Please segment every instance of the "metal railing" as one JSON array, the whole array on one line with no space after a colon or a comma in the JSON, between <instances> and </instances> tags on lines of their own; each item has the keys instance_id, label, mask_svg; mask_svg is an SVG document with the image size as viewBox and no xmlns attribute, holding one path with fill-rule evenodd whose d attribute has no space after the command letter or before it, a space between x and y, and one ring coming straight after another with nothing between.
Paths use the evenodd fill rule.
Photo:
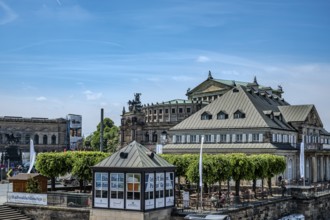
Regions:
<instances>
[{"instance_id":1,"label":"metal railing","mask_svg":"<svg viewBox=\"0 0 330 220\"><path fill-rule=\"evenodd\" d=\"M55 193L48 193L47 196L47 205L53 206L68 207L87 208L91 208L92 197L90 194L86 194L66 193L59 193L53 192Z\"/></svg>"}]
</instances>

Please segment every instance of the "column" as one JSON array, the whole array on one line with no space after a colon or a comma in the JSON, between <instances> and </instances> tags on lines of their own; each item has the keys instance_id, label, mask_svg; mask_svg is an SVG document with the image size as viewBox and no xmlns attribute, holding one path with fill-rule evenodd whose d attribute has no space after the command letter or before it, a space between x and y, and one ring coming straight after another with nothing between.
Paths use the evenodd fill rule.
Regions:
<instances>
[{"instance_id":1,"label":"column","mask_svg":"<svg viewBox=\"0 0 330 220\"><path fill-rule=\"evenodd\" d=\"M325 173L324 166L324 159L323 161L324 157L322 155L320 158L320 162L321 166L320 167L321 181L323 181L325 176L325 174L324 171Z\"/></svg>"},{"instance_id":2,"label":"column","mask_svg":"<svg viewBox=\"0 0 330 220\"><path fill-rule=\"evenodd\" d=\"M313 183L317 182L317 172L318 174L317 169L317 159L314 155L312 158L312 179L311 183Z\"/></svg>"}]
</instances>

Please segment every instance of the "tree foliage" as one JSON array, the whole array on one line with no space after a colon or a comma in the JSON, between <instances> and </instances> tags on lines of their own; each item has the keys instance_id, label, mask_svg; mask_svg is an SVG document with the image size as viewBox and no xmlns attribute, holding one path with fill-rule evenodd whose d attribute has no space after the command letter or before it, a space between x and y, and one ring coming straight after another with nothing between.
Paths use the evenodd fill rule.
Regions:
<instances>
[{"instance_id":1,"label":"tree foliage","mask_svg":"<svg viewBox=\"0 0 330 220\"><path fill-rule=\"evenodd\" d=\"M243 179L249 180L247 179L252 179L252 175L254 171L254 166L253 168L252 164L247 156L247 155L240 153L236 153L234 154L230 154L229 157L230 162L232 169L232 177L235 182L235 195L238 196L239 196L240 186L240 180L245 180Z\"/></svg>"},{"instance_id":2,"label":"tree foliage","mask_svg":"<svg viewBox=\"0 0 330 220\"><path fill-rule=\"evenodd\" d=\"M103 150L106 152L115 152L118 146L119 142L119 129L110 118L104 118L103 123ZM101 128L101 124L100 122L97 126L97 130L90 135L85 138L84 143L85 146L90 147L94 150L98 151L99 149L100 151L100 142Z\"/></svg>"},{"instance_id":3,"label":"tree foliage","mask_svg":"<svg viewBox=\"0 0 330 220\"><path fill-rule=\"evenodd\" d=\"M96 151L98 152L73 152L71 153L72 165L72 169L71 173L76 176L79 180L81 189L84 182L91 181L92 179L92 172L91 167L98 163L110 155L106 153Z\"/></svg>"},{"instance_id":4,"label":"tree foliage","mask_svg":"<svg viewBox=\"0 0 330 220\"><path fill-rule=\"evenodd\" d=\"M65 152L48 152L46 153L40 153L37 155L36 164L35 166L39 173L50 178L51 178L51 186L52 192L55 188L55 177L66 174L68 172L72 169L72 160L68 159L69 155Z\"/></svg>"}]
</instances>

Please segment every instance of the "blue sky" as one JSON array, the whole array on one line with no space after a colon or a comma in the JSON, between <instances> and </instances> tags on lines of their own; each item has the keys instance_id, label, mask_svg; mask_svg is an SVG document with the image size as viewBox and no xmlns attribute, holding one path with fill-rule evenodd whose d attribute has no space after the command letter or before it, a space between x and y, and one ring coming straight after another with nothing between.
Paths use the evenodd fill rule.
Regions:
<instances>
[{"instance_id":1,"label":"blue sky","mask_svg":"<svg viewBox=\"0 0 330 220\"><path fill-rule=\"evenodd\" d=\"M324 0L309 1L303 0L168 0L164 1L144 0L101 0L95 1L77 0L0 0L0 97L1 101L0 116L44 117L51 118L65 117L69 113L83 115L83 133L87 135L94 131L100 119L100 109L104 108L105 116L114 120L119 126L121 111L133 97L136 92L142 93L141 99L144 104L160 102L185 97L186 90L194 87L207 78L208 71L211 70L214 78L244 81L252 81L255 75L260 84L276 88L280 84L285 91L284 97L290 104L315 104L325 128L330 129L330 103L328 98L330 90L330 1Z\"/></svg>"}]
</instances>

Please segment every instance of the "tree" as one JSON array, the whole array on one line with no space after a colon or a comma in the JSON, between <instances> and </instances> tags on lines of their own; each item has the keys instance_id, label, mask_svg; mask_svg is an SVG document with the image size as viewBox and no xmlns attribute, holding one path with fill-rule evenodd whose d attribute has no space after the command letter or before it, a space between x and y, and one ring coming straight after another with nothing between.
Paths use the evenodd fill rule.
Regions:
<instances>
[{"instance_id":1,"label":"tree","mask_svg":"<svg viewBox=\"0 0 330 220\"><path fill-rule=\"evenodd\" d=\"M240 180L247 179L251 179L253 171L253 167L250 161L246 155L241 153L236 153L234 154L230 154L229 157L232 169L232 177L235 182L235 196L239 196L240 186Z\"/></svg>"},{"instance_id":2,"label":"tree","mask_svg":"<svg viewBox=\"0 0 330 220\"><path fill-rule=\"evenodd\" d=\"M55 177L66 174L66 173L70 171L72 167L72 160L68 157L70 157L70 154L65 152L48 152L46 153L40 153L37 155L36 164L36 168L38 172L47 177L51 178L51 190L54 191L55 189Z\"/></svg>"},{"instance_id":3,"label":"tree","mask_svg":"<svg viewBox=\"0 0 330 220\"><path fill-rule=\"evenodd\" d=\"M76 176L79 180L80 184L80 189L82 192L83 184L85 186L84 182L93 180L92 179L92 172L91 167L98 163L107 157L110 156L108 153L105 153L97 151L92 151L88 152L72 152L71 154L73 162L72 163L72 174ZM84 189L85 192L85 188Z\"/></svg>"},{"instance_id":4,"label":"tree","mask_svg":"<svg viewBox=\"0 0 330 220\"><path fill-rule=\"evenodd\" d=\"M110 118L104 118L103 123L103 143L104 149L102 149L106 152L115 152L118 146L119 140L119 129ZM86 137L85 142L85 146L91 146L93 150L99 151L100 147L101 123L97 124L97 129L93 134Z\"/></svg>"},{"instance_id":5,"label":"tree","mask_svg":"<svg viewBox=\"0 0 330 220\"><path fill-rule=\"evenodd\" d=\"M223 181L227 181L230 179L232 172L232 168L230 162L230 161L227 155L219 154L217 154L212 157L215 171L214 169L215 180L219 182L219 200L221 196L221 182ZM228 192L229 190L229 185L228 187Z\"/></svg>"},{"instance_id":6,"label":"tree","mask_svg":"<svg viewBox=\"0 0 330 220\"><path fill-rule=\"evenodd\" d=\"M285 157L283 156L271 155L267 155L267 156L269 167L267 174L267 181L270 194L272 195L271 178L275 176L284 172L286 168L286 164Z\"/></svg>"},{"instance_id":7,"label":"tree","mask_svg":"<svg viewBox=\"0 0 330 220\"><path fill-rule=\"evenodd\" d=\"M254 172L252 173L253 185L253 191L255 195L255 198L257 198L256 189L256 183L257 179L262 179L262 193L263 191L263 181L267 176L267 172L269 168L269 164L268 155L262 154L258 155L253 155L249 156L250 161L251 159L251 163L252 163L254 168Z\"/></svg>"},{"instance_id":8,"label":"tree","mask_svg":"<svg viewBox=\"0 0 330 220\"><path fill-rule=\"evenodd\" d=\"M202 177L203 183L207 185L215 183L215 179L214 168L213 160L211 158L212 156L205 154L203 154L202 167L202 172L203 176ZM190 160L188 169L186 174L189 181L196 183L199 183L200 179L199 170L199 156L192 159Z\"/></svg>"}]
</instances>

